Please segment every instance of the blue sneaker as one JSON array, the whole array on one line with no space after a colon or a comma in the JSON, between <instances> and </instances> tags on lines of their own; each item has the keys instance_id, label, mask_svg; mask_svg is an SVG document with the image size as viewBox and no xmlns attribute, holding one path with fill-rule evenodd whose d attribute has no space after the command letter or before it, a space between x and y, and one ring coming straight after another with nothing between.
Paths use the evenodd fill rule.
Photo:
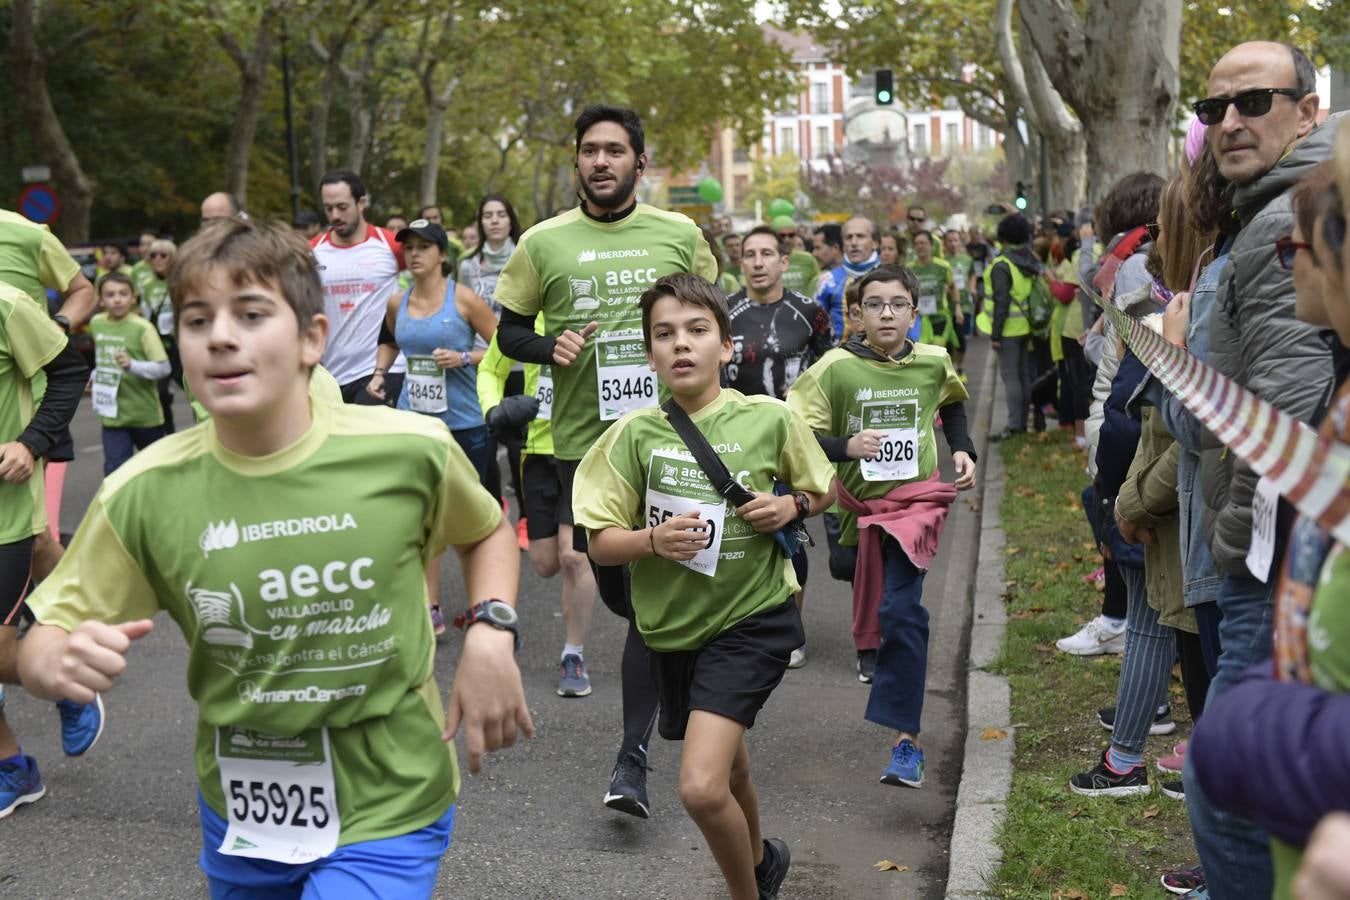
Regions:
<instances>
[{"instance_id":1,"label":"blue sneaker","mask_svg":"<svg viewBox=\"0 0 1350 900\"><path fill-rule=\"evenodd\" d=\"M45 795L45 787L42 782L36 762L33 757L22 754L0 763L0 819L7 817L19 806L37 801Z\"/></svg>"},{"instance_id":2,"label":"blue sneaker","mask_svg":"<svg viewBox=\"0 0 1350 900\"><path fill-rule=\"evenodd\" d=\"M105 719L101 696L96 694L94 703L80 704L67 700L58 701L57 705L61 720L61 734L63 751L66 755L74 757L82 755L92 748L102 734Z\"/></svg>"},{"instance_id":3,"label":"blue sneaker","mask_svg":"<svg viewBox=\"0 0 1350 900\"><path fill-rule=\"evenodd\" d=\"M924 769L924 754L910 739L905 739L893 748L892 757L880 780L884 784L899 786L903 785L918 788L922 786Z\"/></svg>"},{"instance_id":4,"label":"blue sneaker","mask_svg":"<svg viewBox=\"0 0 1350 900\"><path fill-rule=\"evenodd\" d=\"M584 697L589 695L592 690L583 659L575 654L568 654L562 658L560 666L560 678L556 692L559 697Z\"/></svg>"}]
</instances>

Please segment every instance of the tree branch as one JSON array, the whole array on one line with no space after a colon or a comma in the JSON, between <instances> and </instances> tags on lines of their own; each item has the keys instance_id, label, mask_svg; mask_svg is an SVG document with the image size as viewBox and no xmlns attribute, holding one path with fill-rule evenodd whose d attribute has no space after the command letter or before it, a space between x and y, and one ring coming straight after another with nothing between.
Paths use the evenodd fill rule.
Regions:
<instances>
[{"instance_id":1,"label":"tree branch","mask_svg":"<svg viewBox=\"0 0 1350 900\"><path fill-rule=\"evenodd\" d=\"M1087 66L1086 33L1085 25L1071 0L1018 0L1024 38L1029 38L1052 83L1058 87L1075 107L1082 105L1083 89L1074 87L1079 84L1086 86L1092 79L1092 67Z\"/></svg>"}]
</instances>

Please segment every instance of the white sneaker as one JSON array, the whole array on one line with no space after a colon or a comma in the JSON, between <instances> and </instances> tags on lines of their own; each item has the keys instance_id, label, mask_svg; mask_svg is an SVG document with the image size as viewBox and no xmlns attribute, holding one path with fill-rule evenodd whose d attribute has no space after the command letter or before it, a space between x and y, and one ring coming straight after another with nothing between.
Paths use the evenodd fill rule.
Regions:
<instances>
[{"instance_id":1,"label":"white sneaker","mask_svg":"<svg viewBox=\"0 0 1350 900\"><path fill-rule=\"evenodd\" d=\"M1087 623L1076 633L1055 642L1058 649L1071 655L1086 656L1119 653L1124 652L1126 639L1124 621L1120 621L1118 626L1103 616L1098 616Z\"/></svg>"},{"instance_id":2,"label":"white sneaker","mask_svg":"<svg viewBox=\"0 0 1350 900\"><path fill-rule=\"evenodd\" d=\"M805 644L791 651L788 669L795 669L803 667L806 662L806 653Z\"/></svg>"}]
</instances>

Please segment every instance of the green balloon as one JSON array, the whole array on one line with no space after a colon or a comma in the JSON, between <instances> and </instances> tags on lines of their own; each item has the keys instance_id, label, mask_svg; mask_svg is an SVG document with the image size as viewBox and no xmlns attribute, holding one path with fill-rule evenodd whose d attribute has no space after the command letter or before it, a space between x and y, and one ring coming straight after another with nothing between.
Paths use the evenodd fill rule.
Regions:
<instances>
[{"instance_id":1,"label":"green balloon","mask_svg":"<svg viewBox=\"0 0 1350 900\"><path fill-rule=\"evenodd\" d=\"M778 198L771 201L768 207L769 216L772 218L782 216L792 217L795 213L795 207L789 200L782 198Z\"/></svg>"},{"instance_id":2,"label":"green balloon","mask_svg":"<svg viewBox=\"0 0 1350 900\"><path fill-rule=\"evenodd\" d=\"M722 200L724 193L721 183L715 177L709 176L701 180L697 186L697 191L700 197L706 202L710 204L714 204Z\"/></svg>"}]
</instances>

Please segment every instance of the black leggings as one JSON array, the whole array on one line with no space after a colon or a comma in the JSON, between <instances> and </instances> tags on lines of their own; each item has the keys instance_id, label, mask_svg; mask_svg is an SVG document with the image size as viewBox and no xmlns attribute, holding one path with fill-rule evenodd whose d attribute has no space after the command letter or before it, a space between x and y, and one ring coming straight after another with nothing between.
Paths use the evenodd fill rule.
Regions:
<instances>
[{"instance_id":1,"label":"black leggings","mask_svg":"<svg viewBox=\"0 0 1350 900\"><path fill-rule=\"evenodd\" d=\"M0 545L0 625L15 627L19 625L21 608L31 582L31 572L35 539L30 537L20 541Z\"/></svg>"},{"instance_id":2,"label":"black leggings","mask_svg":"<svg viewBox=\"0 0 1350 900\"><path fill-rule=\"evenodd\" d=\"M1188 709L1193 722L1198 721L1202 713L1211 678L1206 666L1200 636L1196 634L1175 628L1176 644Z\"/></svg>"}]
</instances>

